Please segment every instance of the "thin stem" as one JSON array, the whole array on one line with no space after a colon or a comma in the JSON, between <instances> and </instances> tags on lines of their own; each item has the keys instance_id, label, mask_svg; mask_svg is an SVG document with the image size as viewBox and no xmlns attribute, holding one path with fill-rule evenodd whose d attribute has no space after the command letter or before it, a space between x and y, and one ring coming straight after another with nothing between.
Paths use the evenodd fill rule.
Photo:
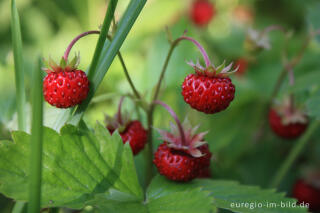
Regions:
<instances>
[{"instance_id":1,"label":"thin stem","mask_svg":"<svg viewBox=\"0 0 320 213\"><path fill-rule=\"evenodd\" d=\"M41 59L39 59L38 65L36 69L33 74L33 79L34 85L32 95L33 95L32 112L32 124L30 144L30 159L29 163L30 163L29 196L28 212L31 213L40 212L41 200L41 185L42 163L42 151L43 129L42 131L43 125L43 106L42 83L42 76L40 70L42 66L41 63Z\"/></svg>"},{"instance_id":2,"label":"thin stem","mask_svg":"<svg viewBox=\"0 0 320 213\"><path fill-rule=\"evenodd\" d=\"M81 38L86 36L90 34L100 34L100 31L94 30L90 31L89 31L82 33L73 39L68 46L65 52L63 57L66 62L67 62L69 54L72 48L77 41Z\"/></svg>"},{"instance_id":3,"label":"thin stem","mask_svg":"<svg viewBox=\"0 0 320 213\"><path fill-rule=\"evenodd\" d=\"M178 128L181 138L182 145L186 145L186 141L184 132L183 127L180 121L175 113L172 108L163 102L158 100L157 100L152 103L157 104L158 104L164 107L170 114L174 119L178 127Z\"/></svg>"},{"instance_id":4,"label":"thin stem","mask_svg":"<svg viewBox=\"0 0 320 213\"><path fill-rule=\"evenodd\" d=\"M122 120L121 110L122 106L125 96L122 96L120 99L118 107L117 118L119 123L122 124L123 121Z\"/></svg>"},{"instance_id":5,"label":"thin stem","mask_svg":"<svg viewBox=\"0 0 320 213\"><path fill-rule=\"evenodd\" d=\"M212 64L211 63L210 60L206 52L200 43L194 39L190 37L182 36L178 39L181 40L188 40L192 42L197 46L203 57L207 68L208 67Z\"/></svg>"},{"instance_id":6,"label":"thin stem","mask_svg":"<svg viewBox=\"0 0 320 213\"><path fill-rule=\"evenodd\" d=\"M126 66L123 58L121 52L120 54L120 50L118 53L118 57L123 68L123 70L132 90L137 99L141 99L141 96L135 87L132 80L131 79Z\"/></svg>"},{"instance_id":7,"label":"thin stem","mask_svg":"<svg viewBox=\"0 0 320 213\"><path fill-rule=\"evenodd\" d=\"M271 183L271 187L274 188L278 187L280 183L281 183L285 176L292 166L293 165L297 158L301 153L308 142L312 135L317 129L320 125L320 121L314 121L310 126L307 131L294 146L286 159L280 167L273 179Z\"/></svg>"}]
</instances>

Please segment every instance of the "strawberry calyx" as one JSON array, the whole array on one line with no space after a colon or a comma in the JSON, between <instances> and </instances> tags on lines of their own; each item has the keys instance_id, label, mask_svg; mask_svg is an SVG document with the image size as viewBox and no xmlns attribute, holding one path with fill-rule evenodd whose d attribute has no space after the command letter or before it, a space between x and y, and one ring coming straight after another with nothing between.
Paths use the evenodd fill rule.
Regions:
<instances>
[{"instance_id":1,"label":"strawberry calyx","mask_svg":"<svg viewBox=\"0 0 320 213\"><path fill-rule=\"evenodd\" d=\"M185 140L183 144L182 141L181 135L178 130L178 126L170 121L171 131L167 131L159 129L158 130L159 134L162 135L160 139L167 142L168 147L185 152L196 158L206 155L202 153L199 148L200 147L208 143L204 140L204 136L209 132L206 132L196 133L199 127L199 125L192 127L188 119L185 119L182 125L183 127L184 140Z\"/></svg>"},{"instance_id":2,"label":"strawberry calyx","mask_svg":"<svg viewBox=\"0 0 320 213\"><path fill-rule=\"evenodd\" d=\"M292 107L289 98L288 98L284 100L282 104L276 105L278 106L274 107L275 111L279 114L282 119L282 124L285 125L300 123L303 124L307 124L308 122L308 118L305 112L300 109L296 107Z\"/></svg>"},{"instance_id":3,"label":"strawberry calyx","mask_svg":"<svg viewBox=\"0 0 320 213\"><path fill-rule=\"evenodd\" d=\"M315 170L311 170L313 171L310 171L306 174L305 181L310 185L320 190L320 171Z\"/></svg>"},{"instance_id":4,"label":"strawberry calyx","mask_svg":"<svg viewBox=\"0 0 320 213\"><path fill-rule=\"evenodd\" d=\"M121 110L122 106L125 96L122 96L120 99L118 107L118 111L113 117L111 116L106 115L105 118L105 123L108 125L106 126L109 130L113 131L118 130L119 133L121 133L125 130L127 126L131 121L129 114L128 112L122 113Z\"/></svg>"},{"instance_id":5,"label":"strawberry calyx","mask_svg":"<svg viewBox=\"0 0 320 213\"><path fill-rule=\"evenodd\" d=\"M198 60L196 64L192 62L187 62L187 64L193 67L197 75L203 75L209 77L225 77L235 72L239 69L239 65L237 68L233 69L233 62L228 65L227 66L225 61L220 65L219 66L215 66L213 62L211 62L205 50L199 42L194 39L190 37L185 36L181 36L179 40L188 40L192 42L199 50L202 55L205 62L205 67L200 64Z\"/></svg>"},{"instance_id":6,"label":"strawberry calyx","mask_svg":"<svg viewBox=\"0 0 320 213\"><path fill-rule=\"evenodd\" d=\"M157 100L152 103L158 104L164 107L170 114L175 120L176 124L170 123L171 131L167 131L158 129L161 136L161 139L167 143L169 147L179 151L182 151L196 158L204 156L204 155L199 148L203 145L208 143L204 140L204 136L208 133L206 132L196 133L200 125L192 127L187 118L182 124L173 110L166 104L158 100Z\"/></svg>"},{"instance_id":7,"label":"strawberry calyx","mask_svg":"<svg viewBox=\"0 0 320 213\"><path fill-rule=\"evenodd\" d=\"M46 65L46 67L42 69L49 74L55 72L55 73L62 72L71 72L77 69L78 66L80 62L80 54L76 55L75 56L70 62L63 57L61 59L59 64L57 64L50 56L47 62L47 60L43 60Z\"/></svg>"},{"instance_id":8,"label":"strawberry calyx","mask_svg":"<svg viewBox=\"0 0 320 213\"><path fill-rule=\"evenodd\" d=\"M213 63L210 62L210 65L206 67L203 67L199 62L198 60L196 64L190 61L186 63L193 67L197 75L203 75L209 77L226 77L233 73L237 72L239 68L239 66L238 66L234 69L232 69L233 65L233 62L226 66L226 62L225 61L220 65L216 67Z\"/></svg>"}]
</instances>

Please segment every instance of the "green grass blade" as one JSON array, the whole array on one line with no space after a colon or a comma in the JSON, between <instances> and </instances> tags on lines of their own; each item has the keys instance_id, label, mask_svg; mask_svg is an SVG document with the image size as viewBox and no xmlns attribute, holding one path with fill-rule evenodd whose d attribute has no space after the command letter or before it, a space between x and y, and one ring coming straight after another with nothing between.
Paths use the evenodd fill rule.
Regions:
<instances>
[{"instance_id":1,"label":"green grass blade","mask_svg":"<svg viewBox=\"0 0 320 213\"><path fill-rule=\"evenodd\" d=\"M91 100L94 94L102 81L110 66L115 57L133 25L144 6L147 0L132 0L129 5L126 11L119 24L116 32L112 41L109 45L105 45L103 53L101 56L96 72L92 76L90 81L92 86L89 94L86 100L78 107L71 120L70 123L77 125L81 119Z\"/></svg>"},{"instance_id":2,"label":"green grass blade","mask_svg":"<svg viewBox=\"0 0 320 213\"><path fill-rule=\"evenodd\" d=\"M18 126L19 130L25 130L26 126L26 118L24 110L25 110L25 99L24 76L23 63L22 46L22 42L20 24L18 10L17 11L15 0L11 0L11 21L12 41L14 58L15 72L16 94L17 109L18 119Z\"/></svg>"},{"instance_id":3,"label":"green grass blade","mask_svg":"<svg viewBox=\"0 0 320 213\"><path fill-rule=\"evenodd\" d=\"M96 46L93 57L88 73L88 78L91 82L93 80L93 76L95 76L96 69L100 58L104 43L105 43L109 30L112 20L114 16L115 9L118 2L118 0L111 0L108 6L108 9L106 13L102 27L100 33Z\"/></svg>"},{"instance_id":4,"label":"green grass blade","mask_svg":"<svg viewBox=\"0 0 320 213\"><path fill-rule=\"evenodd\" d=\"M39 58L38 65L34 71L33 76L33 80L34 86L32 92L32 127L31 131L30 152L31 150L30 159L30 164L29 195L28 213L40 212L41 192L41 181L42 159L42 153L43 123L43 103L42 84L41 63L41 59Z\"/></svg>"}]
</instances>

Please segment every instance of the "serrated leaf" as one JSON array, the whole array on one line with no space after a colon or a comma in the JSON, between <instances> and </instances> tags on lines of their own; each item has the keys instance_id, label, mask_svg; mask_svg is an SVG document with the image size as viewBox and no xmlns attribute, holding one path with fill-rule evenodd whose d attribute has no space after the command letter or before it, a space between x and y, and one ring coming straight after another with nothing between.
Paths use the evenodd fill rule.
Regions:
<instances>
[{"instance_id":1,"label":"serrated leaf","mask_svg":"<svg viewBox=\"0 0 320 213\"><path fill-rule=\"evenodd\" d=\"M135 212L144 213L195 213L193 212L202 213L208 213L216 209L212 206L213 201L208 192L203 190L199 187L188 188L188 185L173 183L179 186L173 190L173 187L168 188L167 184L161 185L158 184L163 184L159 178L155 178L149 187L146 197L146 201L142 202L129 195L112 190L107 193L98 195L96 196L94 201L89 203L91 205L96 207L96 211L101 213L108 212L126 213L130 212L135 213ZM161 189L161 194L156 193Z\"/></svg>"},{"instance_id":2,"label":"serrated leaf","mask_svg":"<svg viewBox=\"0 0 320 213\"><path fill-rule=\"evenodd\" d=\"M185 191L187 189L197 188L201 187L205 192L210 192L209 196L213 197L213 204L216 208L227 209L234 212L249 213L257 212L257 213L280 212L307 212L307 209L303 208L293 208L287 207L288 203L295 204L296 200L289 198L285 198L284 194L275 192L275 190L263 190L255 186L247 186L241 185L234 181L214 180L205 179L201 180L195 180L189 183L176 183L168 180L161 176L157 176L153 181L148 191L148 195L156 198L169 195L173 193ZM248 207L244 206L238 207L235 205L243 205L249 203ZM262 204L261 208L256 205ZM286 206L282 208L281 203Z\"/></svg>"},{"instance_id":3,"label":"serrated leaf","mask_svg":"<svg viewBox=\"0 0 320 213\"><path fill-rule=\"evenodd\" d=\"M43 161L42 202L43 207L63 206L73 208L81 208L97 194L104 193L113 188L134 197L138 200L142 200L143 196L137 177L133 161L131 150L129 144L123 145L121 137L117 134L110 135L108 131L102 125L98 125L95 129L95 134L87 131L82 131L71 125L67 125L61 129L61 135L49 128L44 128ZM30 151L29 146L30 135L20 131L12 133L14 143L7 141L0 141L0 192L11 198L18 200L27 200L28 196L28 183L29 171L27 163Z\"/></svg>"},{"instance_id":4,"label":"serrated leaf","mask_svg":"<svg viewBox=\"0 0 320 213\"><path fill-rule=\"evenodd\" d=\"M306 104L308 115L312 117L317 117L315 118L320 119L320 95L316 96L315 96L309 99Z\"/></svg>"}]
</instances>

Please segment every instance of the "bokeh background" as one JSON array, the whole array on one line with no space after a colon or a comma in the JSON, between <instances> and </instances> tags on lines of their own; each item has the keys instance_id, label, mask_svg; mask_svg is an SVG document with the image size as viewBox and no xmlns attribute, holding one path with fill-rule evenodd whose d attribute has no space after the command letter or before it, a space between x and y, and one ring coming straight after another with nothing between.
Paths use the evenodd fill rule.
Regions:
<instances>
[{"instance_id":1,"label":"bokeh background","mask_svg":"<svg viewBox=\"0 0 320 213\"><path fill-rule=\"evenodd\" d=\"M162 89L160 99L172 106L182 120L187 116L193 124L201 123L201 130L210 130L206 138L214 157L211 168L213 178L217 179L221 178L236 180L246 184L253 184L267 187L276 170L287 155L295 141L287 141L277 138L271 131L267 125L264 130L266 134L258 140L254 139L262 120L266 120L267 116L263 111L282 68L282 50L284 46L284 36L278 32L271 32L270 37L272 48L255 55L250 60L247 70L243 75L233 76L232 80L236 86L236 97L228 109L218 114L206 115L193 110L184 102L181 93L181 85L185 76L193 70L185 62L191 60L201 59L201 55L190 42L182 42L175 51L169 65ZM243 44L249 27L261 30L270 25L277 24L292 32L292 37L289 43L289 54L295 53L303 43L311 27L320 27L320 17L317 13L316 1L290 0L214 0L216 14L208 26L199 28L190 21L189 13L192 0L149 0L121 49L125 61L133 81L140 92L148 99L152 93L169 48L164 27L168 26L175 39L188 29L187 35L193 37L202 43L215 63L229 62L249 56ZM102 22L107 7L106 0L17 0L21 21L24 51L27 98L32 84L30 77L37 58L40 54L45 58L51 57L57 60L62 56L69 42L81 32L97 29ZM10 28L10 0L0 0L0 139L9 139L11 130L16 129L14 73ZM120 95L131 92L117 57L104 79L84 119L91 126L98 122L104 122L105 114L114 115ZM319 90L320 44L316 40L311 43L302 60L295 70L297 86L293 88L299 103L303 104L311 92ZM293 183L306 168L316 168L320 163L320 154L319 131L317 131L307 148L279 189L290 195ZM81 59L80 68L86 70L90 63L97 39L95 34L82 39L75 45L71 54L80 53ZM155 128L168 128L171 119L165 111L159 108L155 114ZM46 104L45 124L49 126L55 116L56 110ZM12 201L0 197L0 212L8 212L12 205ZM119 20L129 1L120 0L116 12L116 19ZM287 82L281 88L279 99L286 95L290 89ZM134 107L131 101L127 98L124 108L129 111L133 111ZM136 160L139 165L143 163L141 154ZM145 121L145 115L141 112L141 118ZM138 167L140 173L143 167ZM30 113L27 107L26 114Z\"/></svg>"}]
</instances>

